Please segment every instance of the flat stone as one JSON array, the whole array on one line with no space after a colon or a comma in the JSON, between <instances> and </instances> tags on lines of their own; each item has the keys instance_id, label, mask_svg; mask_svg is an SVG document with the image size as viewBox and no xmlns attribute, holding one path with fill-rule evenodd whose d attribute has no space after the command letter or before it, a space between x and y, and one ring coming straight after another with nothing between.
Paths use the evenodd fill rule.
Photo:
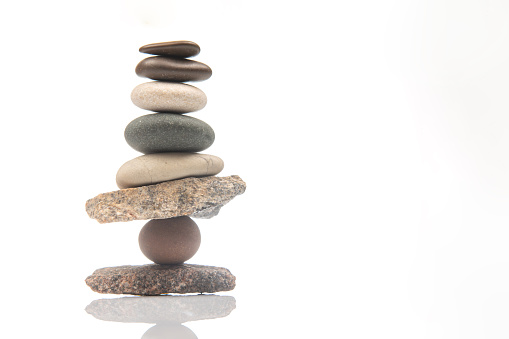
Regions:
<instances>
[{"instance_id":1,"label":"flat stone","mask_svg":"<svg viewBox=\"0 0 509 339\"><path fill-rule=\"evenodd\" d=\"M162 296L138 297L128 297L101 299L92 301L85 309L87 313L100 320L128 323L181 323L200 320L220 318L228 316L236 307L236 301L234 297L230 296L208 295L166 295Z\"/></svg>"},{"instance_id":2,"label":"flat stone","mask_svg":"<svg viewBox=\"0 0 509 339\"><path fill-rule=\"evenodd\" d=\"M140 108L152 111L166 113L185 113L197 111L206 106L207 98L204 92L197 88L187 84L157 81L140 84L135 87L131 94L131 99L134 104Z\"/></svg>"},{"instance_id":3,"label":"flat stone","mask_svg":"<svg viewBox=\"0 0 509 339\"><path fill-rule=\"evenodd\" d=\"M175 41L155 43L145 45L139 48L140 52L149 54L170 56L182 58L192 57L197 55L200 53L200 49L199 45L195 43L190 41L181 40L179 41Z\"/></svg>"},{"instance_id":4,"label":"flat stone","mask_svg":"<svg viewBox=\"0 0 509 339\"><path fill-rule=\"evenodd\" d=\"M212 213L229 202L236 196L245 193L246 183L237 175L225 177L214 177L192 178L164 182L160 184L121 190L100 194L86 202L86 210L91 219L95 219L100 223L123 222L135 220L163 219L184 216L199 217L204 210Z\"/></svg>"},{"instance_id":5,"label":"flat stone","mask_svg":"<svg viewBox=\"0 0 509 339\"><path fill-rule=\"evenodd\" d=\"M179 114L165 113L156 113L138 117L129 123L126 127L124 134L127 143L134 149L144 154L168 152L199 152L205 150L213 144L215 137L214 130L205 122L196 118Z\"/></svg>"},{"instance_id":6,"label":"flat stone","mask_svg":"<svg viewBox=\"0 0 509 339\"><path fill-rule=\"evenodd\" d=\"M135 71L138 76L145 77L156 80L175 82L200 81L206 80L210 78L212 74L211 68L205 64L192 60L182 59L160 56L146 58L139 62L136 67Z\"/></svg>"},{"instance_id":7,"label":"flat stone","mask_svg":"<svg viewBox=\"0 0 509 339\"><path fill-rule=\"evenodd\" d=\"M185 264L179 265L164 265L150 264L152 265L108 267L96 270L93 274L86 278L86 284L94 291L99 293L116 294L149 295L157 295L173 293L179 294L192 293L213 293L223 291L229 291L235 288L235 278L226 268L207 266Z\"/></svg>"},{"instance_id":8,"label":"flat stone","mask_svg":"<svg viewBox=\"0 0 509 339\"><path fill-rule=\"evenodd\" d=\"M140 156L125 163L119 168L116 177L117 186L122 189L144 186L189 177L199 177L216 175L222 171L224 164L220 158L215 156L199 153L191 153L176 152L172 153L157 153Z\"/></svg>"},{"instance_id":9,"label":"flat stone","mask_svg":"<svg viewBox=\"0 0 509 339\"><path fill-rule=\"evenodd\" d=\"M142 252L146 257L155 263L164 265L177 264L181 264L188 260L195 255L199 248L201 241L201 236L200 231L196 223L188 216L163 219L154 219L145 224L139 235L139 245Z\"/></svg>"}]
</instances>

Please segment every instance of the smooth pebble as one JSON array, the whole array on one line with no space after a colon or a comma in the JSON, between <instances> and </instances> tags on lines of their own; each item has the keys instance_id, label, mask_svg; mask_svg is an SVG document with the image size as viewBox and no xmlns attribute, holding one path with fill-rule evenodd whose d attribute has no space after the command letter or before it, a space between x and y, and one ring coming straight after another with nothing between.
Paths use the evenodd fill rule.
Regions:
<instances>
[{"instance_id":1,"label":"smooth pebble","mask_svg":"<svg viewBox=\"0 0 509 339\"><path fill-rule=\"evenodd\" d=\"M142 252L146 257L155 263L164 265L175 264L181 264L188 260L198 251L201 241L201 237L199 229L196 223L188 216L166 219L157 219L147 222L140 232L139 237L139 245Z\"/></svg>"},{"instance_id":2,"label":"smooth pebble","mask_svg":"<svg viewBox=\"0 0 509 339\"><path fill-rule=\"evenodd\" d=\"M127 142L132 148L145 154L169 152L199 152L205 150L213 144L215 137L214 131L208 124L201 120L191 117L179 114L165 113L155 113L142 116L135 119L128 124L125 130L124 135Z\"/></svg>"},{"instance_id":3,"label":"smooth pebble","mask_svg":"<svg viewBox=\"0 0 509 339\"><path fill-rule=\"evenodd\" d=\"M192 60L182 59L160 56L155 56L146 58L139 62L136 67L135 71L138 76L145 77L156 80L175 82L200 81L206 80L210 78L212 74L211 68L205 64Z\"/></svg>"},{"instance_id":4,"label":"smooth pebble","mask_svg":"<svg viewBox=\"0 0 509 339\"><path fill-rule=\"evenodd\" d=\"M131 99L134 104L140 108L157 112L176 113L185 113L197 111L205 107L207 100L205 93L196 87L186 84L157 81L140 84L134 88L131 94Z\"/></svg>"},{"instance_id":5,"label":"smooth pebble","mask_svg":"<svg viewBox=\"0 0 509 339\"><path fill-rule=\"evenodd\" d=\"M143 53L158 55L172 56L174 57L185 58L195 56L200 53L200 49L199 45L193 42L189 41L182 40L180 41L175 41L155 43L145 45L140 47L139 51Z\"/></svg>"},{"instance_id":6,"label":"smooth pebble","mask_svg":"<svg viewBox=\"0 0 509 339\"><path fill-rule=\"evenodd\" d=\"M167 181L191 177L213 176L221 172L224 166L223 160L216 156L204 154L192 153L173 152L171 153L158 153L139 156L127 162L120 167L117 173L116 178L117 186L121 189L137 187L155 184Z\"/></svg>"}]
</instances>

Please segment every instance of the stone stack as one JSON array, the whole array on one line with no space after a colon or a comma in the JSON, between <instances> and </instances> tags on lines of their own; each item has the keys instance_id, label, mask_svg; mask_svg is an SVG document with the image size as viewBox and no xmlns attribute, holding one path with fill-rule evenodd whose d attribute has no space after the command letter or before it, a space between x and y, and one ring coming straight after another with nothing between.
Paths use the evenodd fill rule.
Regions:
<instances>
[{"instance_id":1,"label":"stone stack","mask_svg":"<svg viewBox=\"0 0 509 339\"><path fill-rule=\"evenodd\" d=\"M235 285L235 277L225 268L184 264L198 251L201 240L199 228L190 217L209 218L218 214L220 208L236 196L245 192L245 184L238 176L215 177L225 167L220 157L199 153L212 145L215 138L214 130L204 121L185 115L203 108L207 101L206 95L199 89L183 82L207 80L213 73L207 65L187 58L195 56L200 52L200 47L191 41L174 41L141 46L140 52L154 55L143 60L136 66L136 74L155 80L136 86L130 95L134 105L153 112L139 117L128 123L124 133L127 143L134 149L144 154L125 163L117 172L116 181L120 190L101 194L87 201L86 210L90 217L102 223L151 219L142 229L139 236L140 250L156 265L108 267L97 270L85 281L95 291L102 293L149 295L172 293L200 293L232 290Z\"/></svg>"}]
</instances>

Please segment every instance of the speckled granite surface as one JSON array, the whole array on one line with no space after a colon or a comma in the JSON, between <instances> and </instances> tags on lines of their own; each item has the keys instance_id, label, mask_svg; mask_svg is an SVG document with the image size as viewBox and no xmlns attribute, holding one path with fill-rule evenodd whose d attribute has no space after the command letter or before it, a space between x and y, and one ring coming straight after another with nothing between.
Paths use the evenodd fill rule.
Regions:
<instances>
[{"instance_id":1,"label":"speckled granite surface","mask_svg":"<svg viewBox=\"0 0 509 339\"><path fill-rule=\"evenodd\" d=\"M163 219L184 216L188 216L200 218L209 218L216 215L221 207L238 195L244 193L246 186L245 182L237 175L225 177L216 177L188 178L164 182L159 184L126 189L100 194L86 202L86 210L89 216L101 223L122 222L134 220Z\"/></svg>"},{"instance_id":2,"label":"speckled granite surface","mask_svg":"<svg viewBox=\"0 0 509 339\"><path fill-rule=\"evenodd\" d=\"M178 265L162 265L152 264L150 265L109 267L98 269L85 280L87 285L95 292L110 294L155 295L174 293L178 294L193 293L210 293L233 290L235 286L235 278L228 269L219 267L186 264Z\"/></svg>"}]
</instances>

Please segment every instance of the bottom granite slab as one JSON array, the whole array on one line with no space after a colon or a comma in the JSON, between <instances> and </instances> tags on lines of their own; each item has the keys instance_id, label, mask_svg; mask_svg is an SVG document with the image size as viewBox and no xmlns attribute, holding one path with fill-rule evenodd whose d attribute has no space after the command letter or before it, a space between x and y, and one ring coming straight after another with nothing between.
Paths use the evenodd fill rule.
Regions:
<instances>
[{"instance_id":1,"label":"bottom granite slab","mask_svg":"<svg viewBox=\"0 0 509 339\"><path fill-rule=\"evenodd\" d=\"M147 295L198 293L210 293L233 290L235 286L235 278L228 269L219 267L186 264L176 265L167 265L149 264L151 265L133 266L126 266L110 267L98 269L85 280L87 285L94 291L99 293L114 294Z\"/></svg>"}]
</instances>

